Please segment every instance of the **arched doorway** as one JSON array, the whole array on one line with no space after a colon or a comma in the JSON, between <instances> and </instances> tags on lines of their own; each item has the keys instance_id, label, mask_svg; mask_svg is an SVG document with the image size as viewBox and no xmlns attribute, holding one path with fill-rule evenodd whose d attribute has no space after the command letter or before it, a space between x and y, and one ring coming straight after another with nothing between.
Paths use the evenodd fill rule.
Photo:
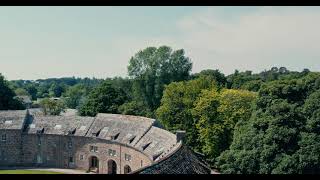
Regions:
<instances>
[{"instance_id":1,"label":"arched doorway","mask_svg":"<svg viewBox=\"0 0 320 180\"><path fill-rule=\"evenodd\" d=\"M92 156L92 158L91 156L89 160L90 166L89 167L89 171L98 173L99 171L99 160L96 156Z\"/></svg>"},{"instance_id":2,"label":"arched doorway","mask_svg":"<svg viewBox=\"0 0 320 180\"><path fill-rule=\"evenodd\" d=\"M128 174L132 171L130 167L131 166L126 165L124 168L124 174Z\"/></svg>"},{"instance_id":3,"label":"arched doorway","mask_svg":"<svg viewBox=\"0 0 320 180\"><path fill-rule=\"evenodd\" d=\"M109 160L108 163L108 174L117 174L117 165L115 161L111 160Z\"/></svg>"}]
</instances>

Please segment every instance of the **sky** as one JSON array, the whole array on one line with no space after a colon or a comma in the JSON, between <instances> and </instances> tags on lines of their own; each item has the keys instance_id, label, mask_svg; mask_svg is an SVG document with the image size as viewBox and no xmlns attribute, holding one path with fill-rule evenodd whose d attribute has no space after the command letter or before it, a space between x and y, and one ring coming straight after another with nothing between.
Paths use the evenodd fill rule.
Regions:
<instances>
[{"instance_id":1,"label":"sky","mask_svg":"<svg viewBox=\"0 0 320 180\"><path fill-rule=\"evenodd\" d=\"M242 71L249 70L259 72L274 66L280 67L284 66L291 70L300 71L305 68L315 71L320 71L320 7L251 7L225 7L221 6L213 7L198 6L194 7L102 7L83 7L79 6L71 7L1 7L0 8L0 71L8 80L23 79L34 80L55 77L90 77L103 78L119 76L127 77L127 68L130 58L138 51L150 46L158 47L166 44L174 49L184 49L186 53L193 63L193 73L206 69L217 69L226 74L233 73L235 69Z\"/></svg>"}]
</instances>

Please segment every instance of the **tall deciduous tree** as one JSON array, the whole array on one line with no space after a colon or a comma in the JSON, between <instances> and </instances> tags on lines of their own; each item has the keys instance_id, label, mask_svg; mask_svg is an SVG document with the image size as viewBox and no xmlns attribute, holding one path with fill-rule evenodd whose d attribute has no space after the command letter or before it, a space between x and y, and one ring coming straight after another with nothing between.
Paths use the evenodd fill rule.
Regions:
<instances>
[{"instance_id":1,"label":"tall deciduous tree","mask_svg":"<svg viewBox=\"0 0 320 180\"><path fill-rule=\"evenodd\" d=\"M134 86L134 95L138 101L142 101L153 111L160 105L160 101L162 97L163 93L164 86L172 82L185 80L188 79L190 72L192 68L192 64L189 58L185 56L185 53L183 49L173 51L170 47L166 46L162 46L158 48L154 47L149 47L141 51L136 54L130 59L130 63L128 67L128 72L129 76L135 79Z\"/></svg>"},{"instance_id":2,"label":"tall deciduous tree","mask_svg":"<svg viewBox=\"0 0 320 180\"><path fill-rule=\"evenodd\" d=\"M198 119L198 123L196 125L199 131L200 142L202 145L202 152L213 162L216 157L220 155L220 153L229 148L232 141L233 135L233 131L235 126L238 121L246 121L250 118L252 111L252 103L256 97L255 93L244 90L240 90L224 89L218 92L217 89L212 89L210 90L204 90L201 94L199 99L195 102L195 106L193 110L193 114L194 118Z\"/></svg>"},{"instance_id":3,"label":"tall deciduous tree","mask_svg":"<svg viewBox=\"0 0 320 180\"><path fill-rule=\"evenodd\" d=\"M196 73L192 75L192 78L197 78L204 75L205 76L210 76L214 77L214 78L219 86L226 86L227 82L227 79L223 73L221 73L217 68L216 70L210 69L205 69L207 70L203 70L199 73Z\"/></svg>"},{"instance_id":4,"label":"tall deciduous tree","mask_svg":"<svg viewBox=\"0 0 320 180\"><path fill-rule=\"evenodd\" d=\"M51 85L51 86L49 90L49 95L52 97L61 97L62 93L65 92L66 86L65 88L65 84L59 83L59 84L55 82Z\"/></svg>"},{"instance_id":5,"label":"tall deciduous tree","mask_svg":"<svg viewBox=\"0 0 320 180\"><path fill-rule=\"evenodd\" d=\"M30 95L26 90L22 88L17 88L19 89L15 89L15 91L14 91L17 96L30 96Z\"/></svg>"},{"instance_id":6,"label":"tall deciduous tree","mask_svg":"<svg viewBox=\"0 0 320 180\"><path fill-rule=\"evenodd\" d=\"M18 109L24 109L24 107L21 102L17 99L13 98L15 97L15 94L13 90L9 88L9 84L8 83L5 79L0 72L0 110Z\"/></svg>"},{"instance_id":7,"label":"tall deciduous tree","mask_svg":"<svg viewBox=\"0 0 320 180\"><path fill-rule=\"evenodd\" d=\"M60 100L55 100L47 98L45 98L40 101L40 106L42 110L45 115L60 115L60 113L65 111L65 104Z\"/></svg>"},{"instance_id":8,"label":"tall deciduous tree","mask_svg":"<svg viewBox=\"0 0 320 180\"><path fill-rule=\"evenodd\" d=\"M38 91L35 85L33 84L28 84L26 87L26 89L30 95L32 99L32 100L36 100L37 98L37 93Z\"/></svg>"},{"instance_id":9,"label":"tall deciduous tree","mask_svg":"<svg viewBox=\"0 0 320 180\"><path fill-rule=\"evenodd\" d=\"M193 117L191 112L194 107L194 103L197 99L202 90L207 89L211 89L217 86L215 79L211 76L201 76L198 78L193 80L180 82L175 82L168 85L165 89L163 97L161 101L161 106L157 110L157 117L159 121L163 124L165 128L172 131L177 130L186 130L187 134L187 144L198 151L199 147L198 138L198 133L195 127L196 123L197 123Z\"/></svg>"},{"instance_id":10,"label":"tall deciduous tree","mask_svg":"<svg viewBox=\"0 0 320 180\"><path fill-rule=\"evenodd\" d=\"M77 109L87 94L88 92L87 87L86 87L82 84L78 84L68 88L68 90L62 95L64 95L65 103L67 107L73 109Z\"/></svg>"},{"instance_id":11,"label":"tall deciduous tree","mask_svg":"<svg viewBox=\"0 0 320 180\"><path fill-rule=\"evenodd\" d=\"M119 113L127 115L145 116L148 117L152 116L152 112L148 108L142 101L131 101L126 103L125 103L120 106L119 107L118 109Z\"/></svg>"},{"instance_id":12,"label":"tall deciduous tree","mask_svg":"<svg viewBox=\"0 0 320 180\"><path fill-rule=\"evenodd\" d=\"M106 81L105 81L90 92L86 100L83 105L79 108L79 114L83 116L94 116L98 113L118 113L118 110L119 106L126 102L127 99L126 95L122 89L113 86L110 82Z\"/></svg>"}]
</instances>

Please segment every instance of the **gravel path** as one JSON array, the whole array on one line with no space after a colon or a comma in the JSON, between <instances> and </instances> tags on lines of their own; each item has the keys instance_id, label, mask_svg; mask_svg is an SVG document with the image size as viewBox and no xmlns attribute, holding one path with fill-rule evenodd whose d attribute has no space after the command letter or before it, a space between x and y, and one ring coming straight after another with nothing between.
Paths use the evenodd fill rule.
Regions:
<instances>
[{"instance_id":1,"label":"gravel path","mask_svg":"<svg viewBox=\"0 0 320 180\"><path fill-rule=\"evenodd\" d=\"M70 169L59 169L53 168L50 168L46 169L25 169L27 170L31 170L46 171L57 172L65 174L92 174L90 173L86 173L85 171Z\"/></svg>"}]
</instances>

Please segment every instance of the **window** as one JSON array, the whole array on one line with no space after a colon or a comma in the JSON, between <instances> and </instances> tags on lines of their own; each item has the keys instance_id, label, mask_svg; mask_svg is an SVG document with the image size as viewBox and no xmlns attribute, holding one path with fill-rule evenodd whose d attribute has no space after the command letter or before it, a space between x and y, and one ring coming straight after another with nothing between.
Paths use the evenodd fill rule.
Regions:
<instances>
[{"instance_id":1,"label":"window","mask_svg":"<svg viewBox=\"0 0 320 180\"><path fill-rule=\"evenodd\" d=\"M79 157L80 160L84 160L84 155L80 155L80 159Z\"/></svg>"},{"instance_id":2,"label":"window","mask_svg":"<svg viewBox=\"0 0 320 180\"><path fill-rule=\"evenodd\" d=\"M68 149L72 149L72 142L70 140L68 143Z\"/></svg>"},{"instance_id":3,"label":"window","mask_svg":"<svg viewBox=\"0 0 320 180\"><path fill-rule=\"evenodd\" d=\"M143 145L142 149L143 151L153 142L150 142L148 143L144 145Z\"/></svg>"},{"instance_id":4,"label":"window","mask_svg":"<svg viewBox=\"0 0 320 180\"><path fill-rule=\"evenodd\" d=\"M7 141L7 137L6 134L3 134L1 138L2 142L6 142Z\"/></svg>"},{"instance_id":5,"label":"window","mask_svg":"<svg viewBox=\"0 0 320 180\"><path fill-rule=\"evenodd\" d=\"M127 165L124 167L124 174L130 174L128 173L132 172L131 167Z\"/></svg>"},{"instance_id":6,"label":"window","mask_svg":"<svg viewBox=\"0 0 320 180\"><path fill-rule=\"evenodd\" d=\"M37 163L40 164L42 163L42 158L39 154L37 157Z\"/></svg>"},{"instance_id":7,"label":"window","mask_svg":"<svg viewBox=\"0 0 320 180\"><path fill-rule=\"evenodd\" d=\"M6 157L5 151L3 149L0 153L0 156L1 160L7 160Z\"/></svg>"},{"instance_id":8,"label":"window","mask_svg":"<svg viewBox=\"0 0 320 180\"><path fill-rule=\"evenodd\" d=\"M90 146L90 151L93 152L98 152L98 147L96 146Z\"/></svg>"},{"instance_id":9,"label":"window","mask_svg":"<svg viewBox=\"0 0 320 180\"><path fill-rule=\"evenodd\" d=\"M38 139L38 146L41 146L41 140L39 136Z\"/></svg>"},{"instance_id":10,"label":"window","mask_svg":"<svg viewBox=\"0 0 320 180\"><path fill-rule=\"evenodd\" d=\"M99 169L99 161L97 157L93 156L90 158L90 169Z\"/></svg>"},{"instance_id":11,"label":"window","mask_svg":"<svg viewBox=\"0 0 320 180\"><path fill-rule=\"evenodd\" d=\"M69 163L74 163L74 161L73 157L69 157Z\"/></svg>"},{"instance_id":12,"label":"window","mask_svg":"<svg viewBox=\"0 0 320 180\"><path fill-rule=\"evenodd\" d=\"M72 128L74 129L69 129L68 131L68 135L75 135L76 131L76 128Z\"/></svg>"},{"instance_id":13,"label":"window","mask_svg":"<svg viewBox=\"0 0 320 180\"><path fill-rule=\"evenodd\" d=\"M120 133L118 133L111 137L113 139L111 140L115 140L119 137Z\"/></svg>"},{"instance_id":14,"label":"window","mask_svg":"<svg viewBox=\"0 0 320 180\"><path fill-rule=\"evenodd\" d=\"M12 123L12 121L5 121L6 126L7 125L11 125Z\"/></svg>"},{"instance_id":15,"label":"window","mask_svg":"<svg viewBox=\"0 0 320 180\"><path fill-rule=\"evenodd\" d=\"M97 131L92 133L92 136L99 137L99 135L101 131L101 129Z\"/></svg>"},{"instance_id":16,"label":"window","mask_svg":"<svg viewBox=\"0 0 320 180\"><path fill-rule=\"evenodd\" d=\"M109 156L116 156L116 151L115 150L109 149L108 152Z\"/></svg>"},{"instance_id":17,"label":"window","mask_svg":"<svg viewBox=\"0 0 320 180\"><path fill-rule=\"evenodd\" d=\"M136 136L132 137L129 141L130 144L134 141L135 137Z\"/></svg>"},{"instance_id":18,"label":"window","mask_svg":"<svg viewBox=\"0 0 320 180\"><path fill-rule=\"evenodd\" d=\"M131 161L131 155L127 154L125 154L125 160L127 161Z\"/></svg>"},{"instance_id":19,"label":"window","mask_svg":"<svg viewBox=\"0 0 320 180\"><path fill-rule=\"evenodd\" d=\"M53 128L57 130L58 130L62 128L62 126L61 125L57 125Z\"/></svg>"}]
</instances>

